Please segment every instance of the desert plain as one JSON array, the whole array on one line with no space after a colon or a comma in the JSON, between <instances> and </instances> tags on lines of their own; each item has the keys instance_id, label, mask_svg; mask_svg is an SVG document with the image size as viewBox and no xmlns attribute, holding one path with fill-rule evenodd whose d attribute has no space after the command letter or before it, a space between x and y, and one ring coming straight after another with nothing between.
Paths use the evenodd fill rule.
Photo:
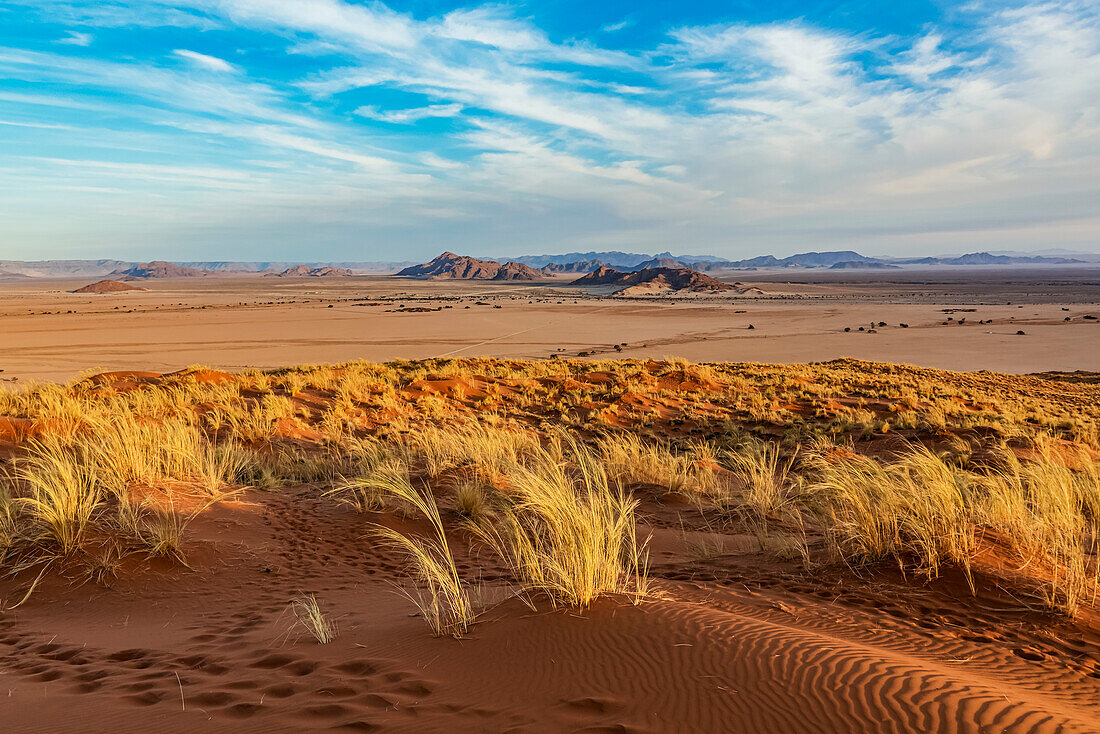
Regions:
<instances>
[{"instance_id":1,"label":"desert plain","mask_svg":"<svg viewBox=\"0 0 1100 734\"><path fill-rule=\"evenodd\" d=\"M1100 268L974 269L961 273L942 270L874 273L736 272L723 277L751 292L742 296L685 294L677 297L614 298L596 289L571 288L569 277L537 283L395 279L385 275L327 279L214 276L143 282L147 290L101 295L71 294L89 279L0 281L0 316L3 320L0 378L65 380L86 369L170 371L196 362L236 370L303 363L484 356L530 359L614 354L629 358L680 356L691 360L796 363L851 357L960 370L986 369L1014 373L1098 368L1100 360L1096 339L1100 323L1083 317L1100 315Z\"/></svg>"},{"instance_id":2,"label":"desert plain","mask_svg":"<svg viewBox=\"0 0 1100 734\"><path fill-rule=\"evenodd\" d=\"M1046 269L1024 272L843 274L733 273L722 277L760 291L732 297L611 298L554 281L535 284L401 281L381 276L315 280L215 277L144 282L148 290L94 296L71 294L85 280L0 283L0 663L0 718L6 731L223 732L303 731L666 732L1100 731L1100 617L1097 613L1097 518L1100 511L1100 272Z\"/></svg>"}]
</instances>

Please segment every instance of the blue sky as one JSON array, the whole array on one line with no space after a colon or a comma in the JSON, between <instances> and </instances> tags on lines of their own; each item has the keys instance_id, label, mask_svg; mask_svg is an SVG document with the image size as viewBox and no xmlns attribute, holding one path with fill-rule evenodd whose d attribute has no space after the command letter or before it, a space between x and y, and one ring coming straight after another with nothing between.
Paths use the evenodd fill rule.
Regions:
<instances>
[{"instance_id":1,"label":"blue sky","mask_svg":"<svg viewBox=\"0 0 1100 734\"><path fill-rule=\"evenodd\" d=\"M900 2L684 2L562 0L501 4L329 0L0 0L0 259L119 257L123 259L419 260L447 249L488 256L609 249L717 254L732 257L852 248L870 254L931 254L989 249L1098 248L1100 231L1100 15L1094 3Z\"/></svg>"}]
</instances>

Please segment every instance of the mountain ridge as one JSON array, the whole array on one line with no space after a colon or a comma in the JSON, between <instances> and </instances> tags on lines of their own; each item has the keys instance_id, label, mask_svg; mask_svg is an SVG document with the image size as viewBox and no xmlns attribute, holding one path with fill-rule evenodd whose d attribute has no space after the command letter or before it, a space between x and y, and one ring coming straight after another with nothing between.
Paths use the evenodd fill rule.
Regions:
<instances>
[{"instance_id":1,"label":"mountain ridge","mask_svg":"<svg viewBox=\"0 0 1100 734\"><path fill-rule=\"evenodd\" d=\"M530 281L542 279L544 274L524 264L511 261L502 264L496 261L479 259L467 256L463 256L447 251L426 263L408 267L396 273L396 277L405 277L434 280L442 279L491 280L497 281L514 280Z\"/></svg>"},{"instance_id":2,"label":"mountain ridge","mask_svg":"<svg viewBox=\"0 0 1100 734\"><path fill-rule=\"evenodd\" d=\"M647 268L629 272L623 272L607 267L603 267L571 282L571 286L600 286L604 285L623 286L614 293L621 295L641 295L667 291L676 292L682 291L715 293L737 289L733 286L689 268Z\"/></svg>"}]
</instances>

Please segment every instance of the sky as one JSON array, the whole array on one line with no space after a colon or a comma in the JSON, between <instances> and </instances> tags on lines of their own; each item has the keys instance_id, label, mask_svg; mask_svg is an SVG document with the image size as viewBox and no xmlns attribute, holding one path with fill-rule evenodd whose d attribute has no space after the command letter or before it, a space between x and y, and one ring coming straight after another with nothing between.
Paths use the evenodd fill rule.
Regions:
<instances>
[{"instance_id":1,"label":"sky","mask_svg":"<svg viewBox=\"0 0 1100 734\"><path fill-rule=\"evenodd\" d=\"M427 259L445 250L484 256L602 250L712 254L731 258L840 249L895 256L1059 248L1100 251L1100 6L1093 2L795 1L544 0L521 3L325 0L0 0L0 259L93 258L196 260L387 261Z\"/></svg>"}]
</instances>

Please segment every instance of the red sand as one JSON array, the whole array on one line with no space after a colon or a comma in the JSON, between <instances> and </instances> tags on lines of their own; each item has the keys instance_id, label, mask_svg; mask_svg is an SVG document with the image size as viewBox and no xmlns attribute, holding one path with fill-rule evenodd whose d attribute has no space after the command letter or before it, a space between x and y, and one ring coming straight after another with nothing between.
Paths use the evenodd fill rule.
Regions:
<instances>
[{"instance_id":1,"label":"red sand","mask_svg":"<svg viewBox=\"0 0 1100 734\"><path fill-rule=\"evenodd\" d=\"M705 562L686 556L671 510L648 502L656 592L637 608L624 599L605 600L583 613L540 605L537 613L513 598L487 610L466 639L434 638L394 586L405 582L402 563L367 538L368 520L408 526L393 515L358 515L307 488L244 494L241 501L220 505L194 522L187 560L192 567L131 557L110 587L52 572L24 605L0 615L0 666L7 695L0 696L0 718L9 732L91 731L148 732L392 731L667 732L1096 731L1100 726L1100 641L1089 618L1073 623L1030 613L1009 599L971 598L948 578L929 588L881 574L854 582L843 574L803 574L755 552L752 538L728 536L726 554ZM339 623L339 638L325 646L289 630L288 602L299 591L313 592ZM490 558L460 553L462 570L484 566L487 591L501 591ZM14 604L32 579L27 574L0 584L0 597Z\"/></svg>"}]
</instances>

